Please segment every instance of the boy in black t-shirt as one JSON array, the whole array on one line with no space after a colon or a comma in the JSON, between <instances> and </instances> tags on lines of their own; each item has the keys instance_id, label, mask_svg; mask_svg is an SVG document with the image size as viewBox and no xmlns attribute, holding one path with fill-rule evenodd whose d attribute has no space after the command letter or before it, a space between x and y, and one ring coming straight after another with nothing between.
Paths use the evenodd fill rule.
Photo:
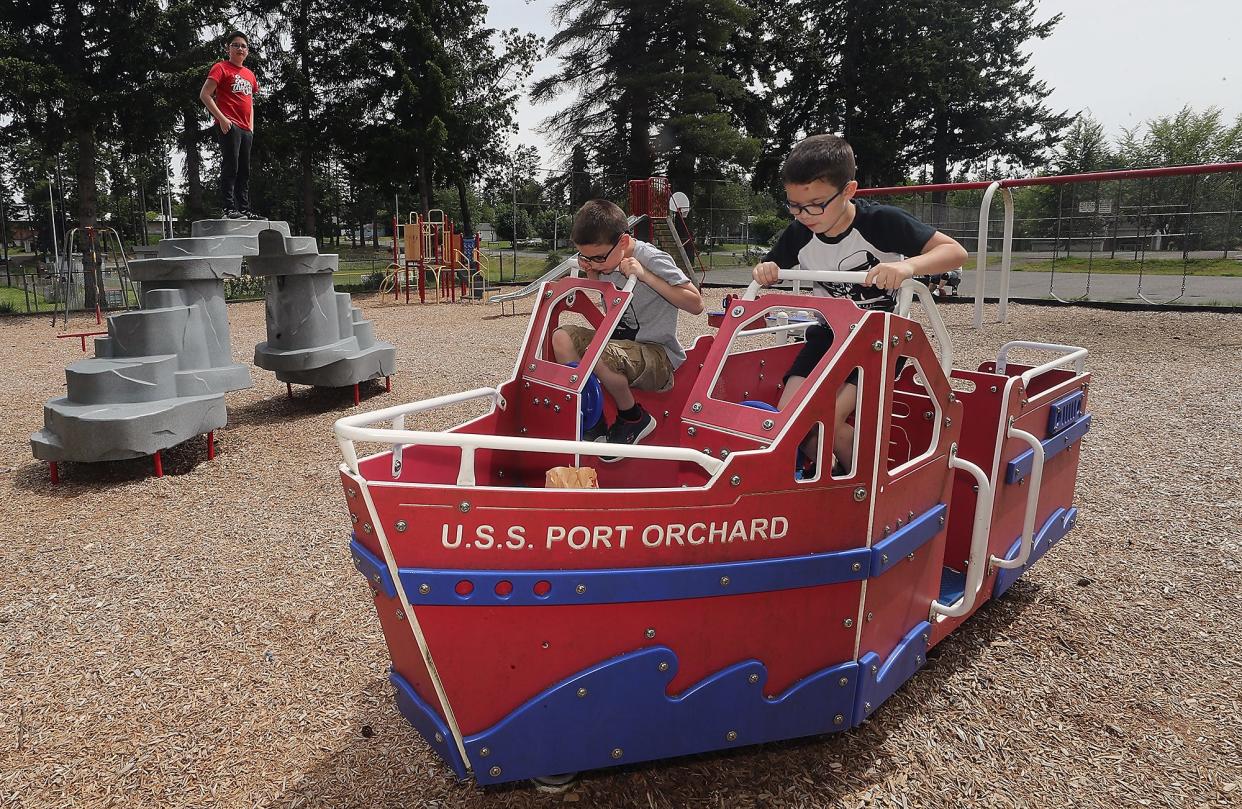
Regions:
<instances>
[{"instance_id":1,"label":"boy in black t-shirt","mask_svg":"<svg viewBox=\"0 0 1242 809\"><path fill-rule=\"evenodd\" d=\"M857 187L853 150L844 139L831 135L812 135L793 147L782 168L788 209L796 218L780 235L774 246L752 272L753 278L765 287L776 282L778 270L799 266L805 270L867 270L864 284L814 283L813 295L852 298L860 308L893 312L896 302L894 291L908 278L945 272L961 266L968 254L958 242L896 207L853 200ZM778 406L784 408L832 343L832 332L821 325L807 328L805 344L789 370ZM856 379L853 375L838 393L833 440L834 457L845 469L851 466L854 440L853 429L845 420L853 411L856 398Z\"/></svg>"}]
</instances>

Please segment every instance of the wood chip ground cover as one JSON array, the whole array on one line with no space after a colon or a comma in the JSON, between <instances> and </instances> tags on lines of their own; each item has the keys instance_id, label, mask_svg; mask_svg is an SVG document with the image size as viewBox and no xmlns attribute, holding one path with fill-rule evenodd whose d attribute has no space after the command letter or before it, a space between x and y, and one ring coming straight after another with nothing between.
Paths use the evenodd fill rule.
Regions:
<instances>
[{"instance_id":1,"label":"wood chip ground cover","mask_svg":"<svg viewBox=\"0 0 1242 809\"><path fill-rule=\"evenodd\" d=\"M1010 338L1077 344L1091 348L1093 430L1087 437L1078 487L1079 525L1040 565L939 648L928 665L862 727L847 733L591 773L561 795L521 785L489 790L457 783L398 714L385 675L388 659L366 588L350 563L332 422L353 410L350 392L296 388L292 402L272 374L253 367L254 388L228 395L229 426L217 433L218 457L207 463L201 438L166 452L164 479L148 478L149 461L65 466L59 488L30 456L28 435L42 426L42 403L64 392L64 366L82 357L74 340L54 340L46 319L0 318L3 421L0 433L0 807L178 806L539 807L564 803L625 807L1206 807L1242 805L1240 733L1242 542L1240 315L1115 312L1073 308L1014 307L1010 324L969 329L969 306L944 309L962 367L974 367ZM527 320L471 305L405 306L359 298L380 337L399 347L394 391L364 390L363 410L500 382L509 375ZM245 363L264 336L263 303L229 306L234 357ZM703 318L682 318L683 340L709 331ZM463 410L438 414L435 428L461 419Z\"/></svg>"}]
</instances>

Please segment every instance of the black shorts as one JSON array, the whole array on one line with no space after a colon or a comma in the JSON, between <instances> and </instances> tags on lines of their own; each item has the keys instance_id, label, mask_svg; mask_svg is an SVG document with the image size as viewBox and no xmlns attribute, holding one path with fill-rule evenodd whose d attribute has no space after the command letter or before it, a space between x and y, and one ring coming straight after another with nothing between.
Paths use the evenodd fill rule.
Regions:
<instances>
[{"instance_id":1,"label":"black shorts","mask_svg":"<svg viewBox=\"0 0 1242 809\"><path fill-rule=\"evenodd\" d=\"M833 343L833 334L830 328L824 325L812 325L806 329L804 344L782 380L787 384L790 377L796 376L804 378L808 377ZM846 383L858 385L858 369L854 369L846 379ZM899 357L897 361L896 374L899 377L906 363L906 357Z\"/></svg>"}]
</instances>

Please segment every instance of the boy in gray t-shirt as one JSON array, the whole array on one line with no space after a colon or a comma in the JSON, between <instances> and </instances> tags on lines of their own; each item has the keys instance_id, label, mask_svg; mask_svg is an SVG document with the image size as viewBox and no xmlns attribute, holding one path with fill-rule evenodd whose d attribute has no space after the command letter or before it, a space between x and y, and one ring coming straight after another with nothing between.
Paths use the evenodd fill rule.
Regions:
<instances>
[{"instance_id":1,"label":"boy in gray t-shirt","mask_svg":"<svg viewBox=\"0 0 1242 809\"><path fill-rule=\"evenodd\" d=\"M618 418L610 428L603 420L585 436L587 440L605 440L612 443L635 444L656 429L656 419L637 403L630 388L663 392L673 386L673 373L686 357L676 337L678 309L696 315L705 311L700 293L667 253L630 235L625 214L614 203L599 199L587 202L576 214L570 237L578 251L578 261L588 278L608 281L621 288L630 276L637 277L632 299L594 370L618 408ZM567 323L554 331L551 344L558 363L577 362L594 337L594 329ZM616 461L615 457L600 457L604 462Z\"/></svg>"}]
</instances>

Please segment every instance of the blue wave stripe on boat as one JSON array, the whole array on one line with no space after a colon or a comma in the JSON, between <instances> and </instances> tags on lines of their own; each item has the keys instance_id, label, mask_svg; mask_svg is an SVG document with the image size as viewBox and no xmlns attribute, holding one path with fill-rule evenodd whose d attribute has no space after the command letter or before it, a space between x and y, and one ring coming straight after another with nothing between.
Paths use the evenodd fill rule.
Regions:
<instances>
[{"instance_id":1,"label":"blue wave stripe on boat","mask_svg":"<svg viewBox=\"0 0 1242 809\"><path fill-rule=\"evenodd\" d=\"M579 771L847 729L851 724L858 665L851 660L809 676L772 700L765 696L766 668L754 659L729 666L674 698L665 692L677 669L677 657L666 647L651 647L600 663L542 692L488 730L465 738L466 749L478 782L484 784Z\"/></svg>"},{"instance_id":2,"label":"blue wave stripe on boat","mask_svg":"<svg viewBox=\"0 0 1242 809\"><path fill-rule=\"evenodd\" d=\"M854 724L859 724L866 719L903 684L925 665L927 648L930 638L931 627L929 622L921 622L906 634L886 660L882 661L875 652L868 652L859 659L859 685L854 712Z\"/></svg>"},{"instance_id":3,"label":"blue wave stripe on boat","mask_svg":"<svg viewBox=\"0 0 1242 809\"><path fill-rule=\"evenodd\" d=\"M1067 508L1057 508L1037 531L1033 540L1032 551L1025 565L1019 568L999 570L994 583L993 597L999 597L1036 562L1048 551L1050 547L1062 539L1075 526L1078 512L1076 506ZM1005 554L1005 559L1015 559L1020 551L1021 537L1017 538Z\"/></svg>"},{"instance_id":4,"label":"blue wave stripe on boat","mask_svg":"<svg viewBox=\"0 0 1242 809\"><path fill-rule=\"evenodd\" d=\"M404 717L448 764L459 779L466 779L467 769L446 724L437 711L433 708L417 694L407 680L393 669L390 673L390 680L395 688L398 707Z\"/></svg>"}]
</instances>

